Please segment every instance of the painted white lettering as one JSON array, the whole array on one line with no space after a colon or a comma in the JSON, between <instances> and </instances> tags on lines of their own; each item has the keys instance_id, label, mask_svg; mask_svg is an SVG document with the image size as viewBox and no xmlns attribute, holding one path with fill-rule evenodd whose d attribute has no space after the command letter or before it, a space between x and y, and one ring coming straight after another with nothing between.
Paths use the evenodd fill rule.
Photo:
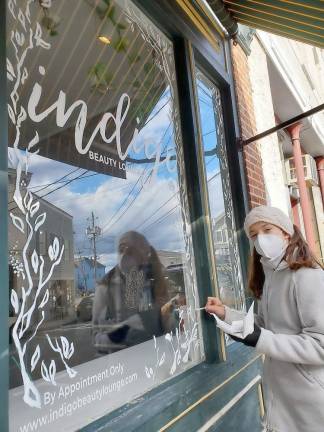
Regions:
<instances>
[{"instance_id":1,"label":"painted white lettering","mask_svg":"<svg viewBox=\"0 0 324 432\"><path fill-rule=\"evenodd\" d=\"M54 393L49 392L45 392L44 395L44 405L53 405L54 403L56 394Z\"/></svg>"},{"instance_id":2,"label":"painted white lettering","mask_svg":"<svg viewBox=\"0 0 324 432\"><path fill-rule=\"evenodd\" d=\"M125 93L122 94L118 102L116 110L116 116L109 112L104 113L100 121L94 129L87 143L83 144L84 131L86 126L88 109L86 103L82 100L77 100L70 106L66 108L66 94L61 90L56 101L50 106L43 111L38 113L36 111L42 95L42 88L40 84L36 82L33 87L28 103L27 111L31 120L37 123L41 122L52 113L56 110L56 124L60 127L64 127L75 110L79 111L75 127L75 146L77 151L81 154L89 153L89 159L112 166L117 167L117 161L89 150L99 132L104 142L108 144L115 140L118 156L121 161L125 161L131 149L138 154L144 147L144 153L148 159L155 159L151 180L154 179L161 164L161 143L156 144L155 142L147 139L142 140L138 140L139 130L134 128L133 136L125 151L122 150L121 137L121 130L127 116L130 106L130 97ZM113 131L110 136L106 136L107 124L113 122ZM167 155L166 161L167 167L170 171L170 159ZM127 170L124 163L118 165L121 170Z\"/></svg>"}]
</instances>

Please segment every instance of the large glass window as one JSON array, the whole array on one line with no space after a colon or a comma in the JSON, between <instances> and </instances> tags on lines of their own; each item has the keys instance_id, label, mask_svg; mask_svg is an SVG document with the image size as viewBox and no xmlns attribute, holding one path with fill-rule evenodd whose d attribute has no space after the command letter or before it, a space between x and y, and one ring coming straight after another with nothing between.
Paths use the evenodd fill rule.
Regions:
<instances>
[{"instance_id":1,"label":"large glass window","mask_svg":"<svg viewBox=\"0 0 324 432\"><path fill-rule=\"evenodd\" d=\"M203 359L203 347L201 342L195 272L185 184L172 44L129 0L8 0L7 52L9 136L9 224L10 314L10 430L76 430Z\"/></svg>"},{"instance_id":2,"label":"large glass window","mask_svg":"<svg viewBox=\"0 0 324 432\"><path fill-rule=\"evenodd\" d=\"M244 304L244 296L242 284L239 254L237 244L230 180L229 176L222 107L221 94L217 86L206 77L200 70L196 68L196 82L200 119L200 125L204 158L204 166L206 175L211 223L218 287L223 302L229 306L241 308Z\"/></svg>"}]
</instances>

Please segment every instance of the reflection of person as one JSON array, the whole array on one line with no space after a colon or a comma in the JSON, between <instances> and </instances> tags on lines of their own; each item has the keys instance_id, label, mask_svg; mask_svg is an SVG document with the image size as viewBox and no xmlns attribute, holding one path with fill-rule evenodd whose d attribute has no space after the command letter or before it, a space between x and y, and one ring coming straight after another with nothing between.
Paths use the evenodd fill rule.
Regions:
<instances>
[{"instance_id":1,"label":"reflection of person","mask_svg":"<svg viewBox=\"0 0 324 432\"><path fill-rule=\"evenodd\" d=\"M324 425L324 272L311 253L299 230L281 210L271 207L261 206L253 209L248 215L245 222L245 231L254 244L253 257L250 273L249 287L258 301L258 312L255 316L255 324L254 331L244 339L234 338L235 340L256 348L257 352L265 354L264 371L265 398L267 406L266 430L303 432L310 431L323 431ZM229 323L243 318L244 314L224 306L218 298L209 298L206 307L206 311L214 313Z\"/></svg>"},{"instance_id":2,"label":"reflection of person","mask_svg":"<svg viewBox=\"0 0 324 432\"><path fill-rule=\"evenodd\" d=\"M177 299L168 300L168 284L163 272L163 267L154 248L148 242L144 236L134 231L126 232L120 239L118 249L120 262L106 274L96 287L93 309L93 323L96 330L95 335L95 344L104 348L112 343L118 343L128 345L132 345L150 339L153 335L157 336L172 329L176 323L173 311Z\"/></svg>"}]
</instances>

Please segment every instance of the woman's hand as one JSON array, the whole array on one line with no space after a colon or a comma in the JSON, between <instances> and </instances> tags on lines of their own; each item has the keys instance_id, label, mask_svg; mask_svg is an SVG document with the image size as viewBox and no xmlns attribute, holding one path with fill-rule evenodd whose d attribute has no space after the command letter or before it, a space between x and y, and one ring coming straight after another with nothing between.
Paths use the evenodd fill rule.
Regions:
<instances>
[{"instance_id":1,"label":"woman's hand","mask_svg":"<svg viewBox=\"0 0 324 432\"><path fill-rule=\"evenodd\" d=\"M215 297L208 297L207 304L206 302L205 310L209 313L213 313L217 315L220 319L224 320L225 316L225 308L223 304L219 298Z\"/></svg>"}]
</instances>

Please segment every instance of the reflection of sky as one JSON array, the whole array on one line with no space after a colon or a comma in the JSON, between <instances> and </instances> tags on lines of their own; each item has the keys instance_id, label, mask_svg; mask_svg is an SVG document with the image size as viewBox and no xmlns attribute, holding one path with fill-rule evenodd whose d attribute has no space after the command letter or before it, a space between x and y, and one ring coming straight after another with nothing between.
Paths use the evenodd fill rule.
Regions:
<instances>
[{"instance_id":1,"label":"reflection of sky","mask_svg":"<svg viewBox=\"0 0 324 432\"><path fill-rule=\"evenodd\" d=\"M197 79L198 87L198 93L199 105L204 152L210 151L214 150L217 144L216 123L215 112L213 106L212 93L210 88L212 84L208 85L202 79ZM209 201L211 215L214 219L224 212L224 205L220 172L220 167L219 160L216 154L208 155L205 154L205 167L208 181Z\"/></svg>"},{"instance_id":2,"label":"reflection of sky","mask_svg":"<svg viewBox=\"0 0 324 432\"><path fill-rule=\"evenodd\" d=\"M93 211L96 218L95 223L103 230L97 241L97 252L100 261L109 268L116 264L118 239L125 231L136 230L144 234L152 245L159 250L182 251L184 247L182 222L179 204L176 161L171 161L168 168L165 163L161 162L155 178L151 178L153 163L133 164L125 179L104 175L78 168L37 155L32 155L29 168L32 175L29 187L31 191L73 216L74 246L75 255L92 256L93 252L90 241L86 234L86 228L90 223L89 219ZM170 93L165 92L146 121L147 125L141 129L136 145L140 150L137 154L133 151L129 153L132 158L147 159L143 146L149 144L149 153L155 158L153 150L157 145L161 146L162 155L166 155L169 148L171 154L175 155L172 119L170 117Z\"/></svg>"}]
</instances>

